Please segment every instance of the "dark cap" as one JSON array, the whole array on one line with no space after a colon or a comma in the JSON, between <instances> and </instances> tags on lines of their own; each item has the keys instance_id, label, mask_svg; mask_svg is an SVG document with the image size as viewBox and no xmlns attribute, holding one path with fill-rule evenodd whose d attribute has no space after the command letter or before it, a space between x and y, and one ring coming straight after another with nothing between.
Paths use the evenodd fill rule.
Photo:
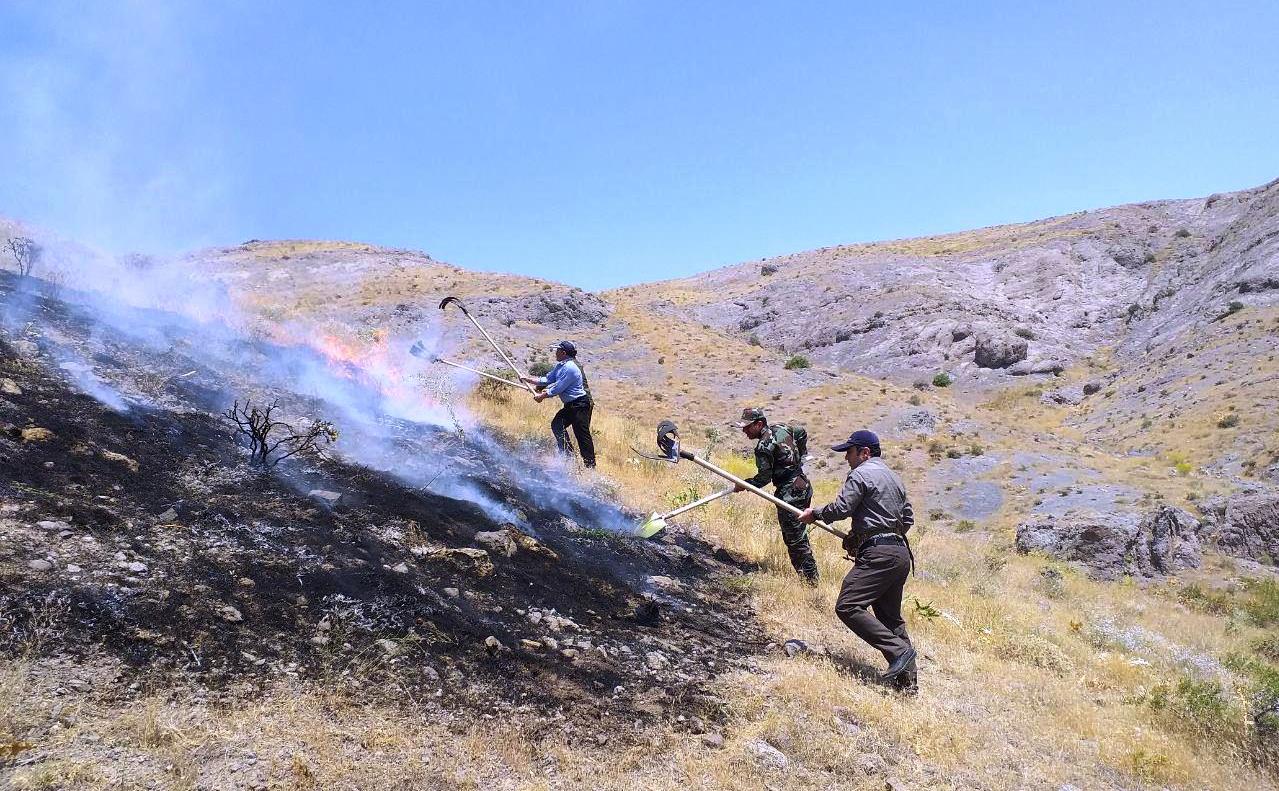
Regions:
<instances>
[{"instance_id":1,"label":"dark cap","mask_svg":"<svg viewBox=\"0 0 1279 791\"><path fill-rule=\"evenodd\" d=\"M574 343L568 340L560 340L551 346L551 351L563 351L570 357L575 357L577 353L577 349Z\"/></svg>"},{"instance_id":2,"label":"dark cap","mask_svg":"<svg viewBox=\"0 0 1279 791\"><path fill-rule=\"evenodd\" d=\"M847 450L852 447L861 447L878 448L880 444L879 439L876 434L868 430L859 430L852 433L847 440L843 442L831 447L832 451L842 452Z\"/></svg>"},{"instance_id":3,"label":"dark cap","mask_svg":"<svg viewBox=\"0 0 1279 791\"><path fill-rule=\"evenodd\" d=\"M748 425L757 421L765 419L764 411L760 408L755 407L743 409L740 420L731 424L738 428L743 428Z\"/></svg>"}]
</instances>

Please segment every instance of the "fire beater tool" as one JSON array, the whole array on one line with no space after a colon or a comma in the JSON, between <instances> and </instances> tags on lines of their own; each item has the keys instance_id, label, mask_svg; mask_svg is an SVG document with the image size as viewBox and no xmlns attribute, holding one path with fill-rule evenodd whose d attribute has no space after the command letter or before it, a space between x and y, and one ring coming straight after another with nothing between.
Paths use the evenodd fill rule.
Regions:
<instances>
[{"instance_id":1,"label":"fire beater tool","mask_svg":"<svg viewBox=\"0 0 1279 791\"><path fill-rule=\"evenodd\" d=\"M500 377L459 363L426 353L424 345L419 342L410 347L410 353L418 357L426 359L430 362L443 364L470 372L506 385L522 389L527 389L524 384Z\"/></svg>"},{"instance_id":2,"label":"fire beater tool","mask_svg":"<svg viewBox=\"0 0 1279 791\"><path fill-rule=\"evenodd\" d=\"M646 539L654 537L664 530L667 525L666 520L709 503L715 500L735 492L735 488L730 488L712 494L661 515L654 513L647 519L638 525L633 532L635 536Z\"/></svg>"},{"instance_id":3,"label":"fire beater tool","mask_svg":"<svg viewBox=\"0 0 1279 791\"><path fill-rule=\"evenodd\" d=\"M748 483L744 480L680 447L677 426L667 419L658 425L657 442L659 447L665 455L661 457L645 456L647 458L677 463L681 459L686 459L711 472L767 500L775 505L796 515L803 514L802 510ZM849 534L816 520L813 525L842 539L847 539Z\"/></svg>"},{"instance_id":4,"label":"fire beater tool","mask_svg":"<svg viewBox=\"0 0 1279 791\"><path fill-rule=\"evenodd\" d=\"M521 371L477 321L473 317L459 298L452 296L447 296L440 302L439 309L443 311L451 304L455 304L477 329L498 354L516 374L518 378L524 376ZM520 387L534 393L534 388L521 380Z\"/></svg>"}]
</instances>

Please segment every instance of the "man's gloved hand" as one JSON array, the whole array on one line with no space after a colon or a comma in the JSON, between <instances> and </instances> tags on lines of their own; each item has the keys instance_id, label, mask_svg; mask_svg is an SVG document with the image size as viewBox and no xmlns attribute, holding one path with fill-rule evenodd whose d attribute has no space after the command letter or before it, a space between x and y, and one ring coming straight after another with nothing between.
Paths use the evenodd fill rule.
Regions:
<instances>
[{"instance_id":1,"label":"man's gloved hand","mask_svg":"<svg viewBox=\"0 0 1279 791\"><path fill-rule=\"evenodd\" d=\"M537 392L533 397L534 402L540 402L546 399L549 396L544 392Z\"/></svg>"},{"instance_id":2,"label":"man's gloved hand","mask_svg":"<svg viewBox=\"0 0 1279 791\"><path fill-rule=\"evenodd\" d=\"M810 507L804 510L802 514L798 515L797 519L802 523L807 524L811 524L818 520L817 519L814 509Z\"/></svg>"}]
</instances>

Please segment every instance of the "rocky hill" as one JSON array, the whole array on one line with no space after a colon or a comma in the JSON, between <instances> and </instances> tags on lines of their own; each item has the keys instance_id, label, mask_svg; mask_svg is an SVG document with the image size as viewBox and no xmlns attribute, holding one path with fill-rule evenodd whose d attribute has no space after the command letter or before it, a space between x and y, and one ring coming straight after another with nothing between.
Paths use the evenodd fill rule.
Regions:
<instances>
[{"instance_id":1,"label":"rocky hill","mask_svg":"<svg viewBox=\"0 0 1279 791\"><path fill-rule=\"evenodd\" d=\"M50 236L37 278L0 277L0 653L0 776L24 787L92 787L130 781L179 787L493 786L685 787L692 776L713 786L1045 788L1262 787L1274 779L1279 657L1269 633L1279 621L1279 366L1279 182L1235 194L1127 206L936 238L830 248L597 295L533 278L467 271L418 253L347 242L254 241L166 262L138 256L111 262ZM709 493L706 476L635 459L659 417L677 418L689 443L742 471L746 442L723 426L745 405L762 405L774 416L809 426L818 501L831 497L844 471L821 447L864 425L879 431L921 514L909 621L925 650L925 687L917 701L900 700L873 685L873 668L828 610L846 563L832 543L818 546L824 583L812 593L793 585L769 507L731 497L646 544L625 537L635 518ZM408 355L409 343L484 370L501 363L444 296L458 296L522 366L544 361L554 338L577 340L598 399L599 471L581 472L547 458L549 408ZM275 413L293 431L336 429L333 444L265 469L252 464L226 411L248 401Z\"/></svg>"}]
</instances>

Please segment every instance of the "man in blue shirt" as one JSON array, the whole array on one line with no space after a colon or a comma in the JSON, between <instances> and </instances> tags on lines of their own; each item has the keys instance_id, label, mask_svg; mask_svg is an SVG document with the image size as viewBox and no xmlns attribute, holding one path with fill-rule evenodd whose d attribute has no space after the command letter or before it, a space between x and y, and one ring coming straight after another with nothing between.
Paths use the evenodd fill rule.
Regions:
<instances>
[{"instance_id":1,"label":"man in blue shirt","mask_svg":"<svg viewBox=\"0 0 1279 791\"><path fill-rule=\"evenodd\" d=\"M562 339L552 347L557 363L545 377L520 376L522 380L535 386L539 391L534 397L535 401L540 402L551 396L558 396L564 404L552 420L551 427L560 452L571 455L572 448L568 438L568 428L572 427L585 467L594 468L596 463L593 441L590 431L593 403L584 371L576 359L577 351L574 343Z\"/></svg>"}]
</instances>

